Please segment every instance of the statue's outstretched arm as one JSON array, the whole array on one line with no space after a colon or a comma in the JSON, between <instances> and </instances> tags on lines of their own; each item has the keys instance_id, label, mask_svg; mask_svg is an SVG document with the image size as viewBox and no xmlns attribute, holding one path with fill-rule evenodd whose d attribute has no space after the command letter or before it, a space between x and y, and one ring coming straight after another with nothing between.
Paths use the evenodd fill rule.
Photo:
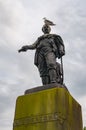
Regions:
<instances>
[{"instance_id":1,"label":"statue's outstretched arm","mask_svg":"<svg viewBox=\"0 0 86 130\"><path fill-rule=\"evenodd\" d=\"M18 50L18 52L27 51L29 49L34 50L32 49L36 49L38 41L39 40L35 41L32 45L28 45L22 46L22 48Z\"/></svg>"}]
</instances>

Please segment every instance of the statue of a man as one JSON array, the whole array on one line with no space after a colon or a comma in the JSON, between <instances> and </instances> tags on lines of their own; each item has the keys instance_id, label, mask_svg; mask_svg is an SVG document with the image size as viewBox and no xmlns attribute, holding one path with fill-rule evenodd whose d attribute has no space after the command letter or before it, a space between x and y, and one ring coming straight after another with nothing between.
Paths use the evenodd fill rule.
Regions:
<instances>
[{"instance_id":1,"label":"statue of a man","mask_svg":"<svg viewBox=\"0 0 86 130\"><path fill-rule=\"evenodd\" d=\"M54 34L50 34L51 29L49 25L45 24L42 28L42 30L44 34L45 35L43 35L39 37L38 38L32 45L27 45L22 47L19 51L19 52L23 51L27 51L29 49L34 50L32 49L36 49L35 57L34 59L34 63L37 67L39 71L40 75L40 76L42 79L42 81L43 85L53 83L61 83L62 85L62 79L61 77L62 73L61 66L57 61L56 63L56 58L61 58L64 54L65 56L65 49L62 38L58 35Z\"/></svg>"}]
</instances>

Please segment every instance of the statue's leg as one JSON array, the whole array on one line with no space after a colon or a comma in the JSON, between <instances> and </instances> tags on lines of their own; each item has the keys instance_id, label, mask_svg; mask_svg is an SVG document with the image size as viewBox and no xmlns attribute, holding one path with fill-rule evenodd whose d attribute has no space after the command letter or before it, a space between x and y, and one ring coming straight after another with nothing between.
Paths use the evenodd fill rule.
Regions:
<instances>
[{"instance_id":1,"label":"statue's leg","mask_svg":"<svg viewBox=\"0 0 86 130\"><path fill-rule=\"evenodd\" d=\"M49 76L50 80L50 83L56 83L57 82L57 78L56 67L56 61L55 54L52 52L51 52L47 54L45 58L46 58L46 62Z\"/></svg>"},{"instance_id":2,"label":"statue's leg","mask_svg":"<svg viewBox=\"0 0 86 130\"><path fill-rule=\"evenodd\" d=\"M56 83L57 81L56 76L57 78L56 71L56 70L52 68L53 69L49 69L49 73L50 83Z\"/></svg>"},{"instance_id":3,"label":"statue's leg","mask_svg":"<svg viewBox=\"0 0 86 130\"><path fill-rule=\"evenodd\" d=\"M43 54L41 54L43 55L39 54L39 63L38 61L39 65L37 66L40 74L40 76L42 80L43 85L49 84L50 82L48 74L46 62L45 58Z\"/></svg>"},{"instance_id":4,"label":"statue's leg","mask_svg":"<svg viewBox=\"0 0 86 130\"><path fill-rule=\"evenodd\" d=\"M41 77L42 79L43 86L44 85L51 83L49 81L49 76L45 76Z\"/></svg>"}]
</instances>

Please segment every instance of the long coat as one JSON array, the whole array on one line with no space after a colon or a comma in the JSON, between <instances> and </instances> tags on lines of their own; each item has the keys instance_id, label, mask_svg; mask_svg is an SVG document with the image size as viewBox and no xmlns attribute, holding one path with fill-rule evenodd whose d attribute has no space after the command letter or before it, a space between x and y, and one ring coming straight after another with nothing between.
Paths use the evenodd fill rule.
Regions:
<instances>
[{"instance_id":1,"label":"long coat","mask_svg":"<svg viewBox=\"0 0 86 130\"><path fill-rule=\"evenodd\" d=\"M37 67L40 63L39 62L39 54L41 50L41 45L40 45L42 40L43 40L47 41L44 39L47 39L48 40L52 50L54 53L56 57L57 58L61 58L64 54L65 56L65 49L64 44L62 39L59 35L53 34L46 34L48 35L43 35L38 38L36 42L36 51L34 61L34 63Z\"/></svg>"}]
</instances>

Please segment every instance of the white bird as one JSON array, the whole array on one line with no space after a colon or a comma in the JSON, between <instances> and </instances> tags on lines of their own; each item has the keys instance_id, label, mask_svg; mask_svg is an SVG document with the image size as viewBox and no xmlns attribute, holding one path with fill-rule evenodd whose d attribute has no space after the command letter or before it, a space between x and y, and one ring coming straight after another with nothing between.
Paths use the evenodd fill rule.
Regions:
<instances>
[{"instance_id":1,"label":"white bird","mask_svg":"<svg viewBox=\"0 0 86 130\"><path fill-rule=\"evenodd\" d=\"M48 20L44 17L43 20L44 18L44 23L47 25L54 26L57 25L52 22L53 21Z\"/></svg>"}]
</instances>

